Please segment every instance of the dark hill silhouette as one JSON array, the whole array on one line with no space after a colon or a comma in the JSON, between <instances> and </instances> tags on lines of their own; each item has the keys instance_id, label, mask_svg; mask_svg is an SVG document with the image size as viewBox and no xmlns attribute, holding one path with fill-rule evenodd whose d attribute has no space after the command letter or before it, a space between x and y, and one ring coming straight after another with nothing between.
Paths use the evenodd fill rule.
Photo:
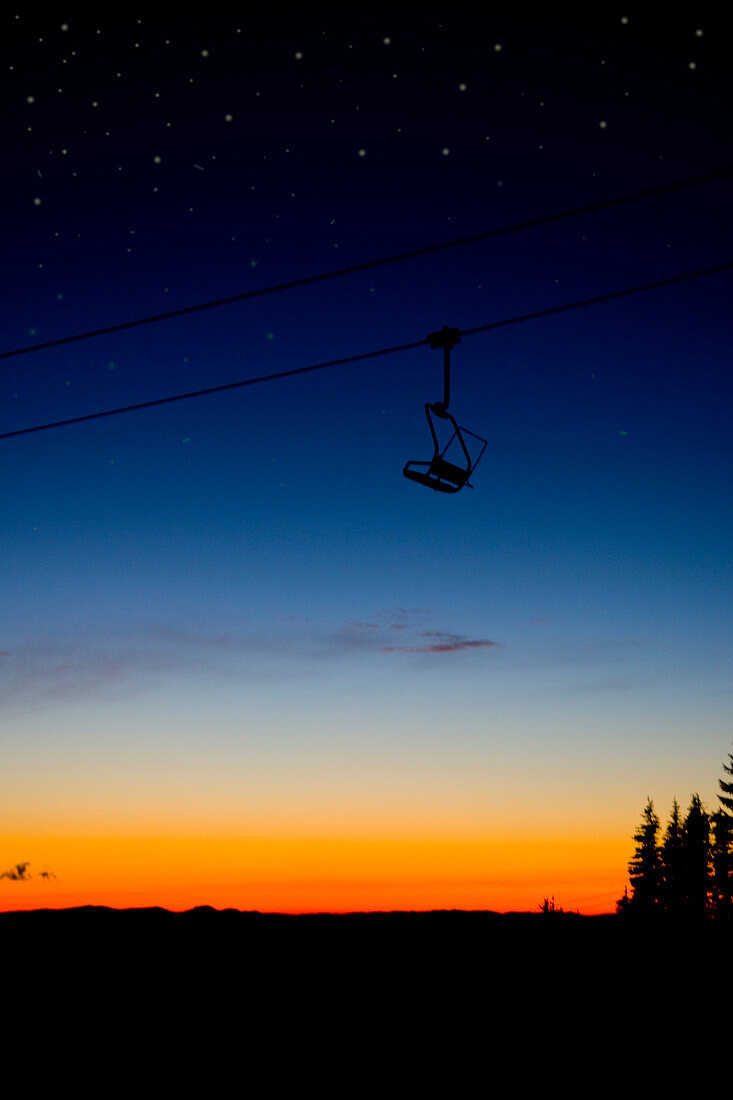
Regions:
<instances>
[{"instance_id":1,"label":"dark hill silhouette","mask_svg":"<svg viewBox=\"0 0 733 1100\"><path fill-rule=\"evenodd\" d=\"M546 1034L564 1035L569 1021L596 1029L632 981L676 995L680 976L699 977L701 960L728 958L733 944L732 925L712 922L692 927L632 921L618 915L584 916L572 913L469 911L458 910L291 914L199 907L176 913L159 907L130 909L87 906L0 913L0 947L7 987L27 993L36 1012L38 1004L81 1005L86 1018L92 1013L106 1030L115 1018L156 1035L178 1017L203 1022L215 1019L239 1030L253 1013L260 1027L279 1035L284 1025L317 1045L332 1029L381 1035L387 1020L389 1034L425 1041L415 1022L424 1013L483 1030L498 1013L512 1036L524 1038L532 1021Z\"/></svg>"},{"instance_id":2,"label":"dark hill silhouette","mask_svg":"<svg viewBox=\"0 0 733 1100\"><path fill-rule=\"evenodd\" d=\"M457 910L287 914L200 907L177 913L159 907L122 909L88 906L68 909L44 909L0 913L0 945L11 945L28 957L42 950L44 957L74 959L82 969L93 969L97 965L119 967L125 957L134 968L156 969L164 958L169 966L184 960L194 982L214 969L243 968L248 980L278 974L280 981L290 981L290 975L304 966L316 968L320 979L337 980L341 972L401 971L412 966L420 973L471 973L482 960L496 976L519 959L536 969L548 961L574 969L573 954L585 957L587 948L604 956L623 930L624 921L614 915L590 918L571 913L468 911Z\"/></svg>"},{"instance_id":3,"label":"dark hill silhouette","mask_svg":"<svg viewBox=\"0 0 733 1100\"><path fill-rule=\"evenodd\" d=\"M158 926L166 921L169 925L194 925L204 922L239 923L242 928L253 925L288 926L292 928L323 925L345 927L356 924L389 925L449 925L465 927L496 923L503 924L517 922L544 924L548 922L618 922L614 914L591 916L557 910L548 913L516 911L502 913L490 910L360 911L345 913L320 912L295 914L229 908L221 910L205 905L179 912L157 907L120 909L103 906L85 906L61 909L14 910L0 913L0 924L11 923L16 925L47 924L88 926L95 924L101 927L106 923Z\"/></svg>"}]
</instances>

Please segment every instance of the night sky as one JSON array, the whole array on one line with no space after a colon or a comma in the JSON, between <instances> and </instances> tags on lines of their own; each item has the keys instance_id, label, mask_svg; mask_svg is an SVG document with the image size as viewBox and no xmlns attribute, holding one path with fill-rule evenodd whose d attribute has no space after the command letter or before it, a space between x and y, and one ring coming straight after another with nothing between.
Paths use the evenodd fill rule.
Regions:
<instances>
[{"instance_id":1,"label":"night sky","mask_svg":"<svg viewBox=\"0 0 733 1100\"><path fill-rule=\"evenodd\" d=\"M404 479L404 462L432 455L423 403L442 397L442 353L427 346L199 398L0 440L0 775L0 871L27 862L26 880L0 879L0 909L91 904L289 910L536 908L545 895L580 912L610 911L624 887L632 834L648 794L662 816L696 790L714 810L720 764L731 748L730 271L462 338L452 357L451 413L489 443L468 489L447 496ZM172 19L134 9L96 17L70 6L41 17L7 8L1 19L4 352L291 281L730 168L730 43L715 16L666 13L663 22L640 6L478 17L382 15ZM463 330L731 261L731 175L604 210L265 296L5 359L0 365L0 433L420 341L446 324Z\"/></svg>"}]
</instances>

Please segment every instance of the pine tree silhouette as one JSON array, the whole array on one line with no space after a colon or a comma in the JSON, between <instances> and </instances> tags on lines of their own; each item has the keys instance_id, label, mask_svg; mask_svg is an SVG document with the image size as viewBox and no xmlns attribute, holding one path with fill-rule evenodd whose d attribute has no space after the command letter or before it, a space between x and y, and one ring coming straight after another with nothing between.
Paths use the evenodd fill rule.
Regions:
<instances>
[{"instance_id":1,"label":"pine tree silhouette","mask_svg":"<svg viewBox=\"0 0 733 1100\"><path fill-rule=\"evenodd\" d=\"M682 875L681 892L682 912L689 917L699 918L705 915L708 909L708 894L710 887L710 818L703 806L698 794L693 794L682 829L682 854L681 865Z\"/></svg>"},{"instance_id":2,"label":"pine tree silhouette","mask_svg":"<svg viewBox=\"0 0 733 1100\"><path fill-rule=\"evenodd\" d=\"M718 784L722 793L717 796L723 807L712 816L713 835L712 852L712 882L711 899L715 916L719 918L733 919L733 783L720 779ZM729 754L730 765L723 763L723 769L728 775L733 776L733 755Z\"/></svg>"},{"instance_id":3,"label":"pine tree silhouette","mask_svg":"<svg viewBox=\"0 0 733 1100\"><path fill-rule=\"evenodd\" d=\"M624 895L616 901L616 913L623 916L629 915L630 907L630 900L627 886L624 889Z\"/></svg>"},{"instance_id":4,"label":"pine tree silhouette","mask_svg":"<svg viewBox=\"0 0 733 1100\"><path fill-rule=\"evenodd\" d=\"M719 800L725 808L725 812L733 815L733 781L729 782L719 779L719 788L726 793L718 795ZM730 765L723 763L723 770L733 778L733 754L729 754Z\"/></svg>"},{"instance_id":5,"label":"pine tree silhouette","mask_svg":"<svg viewBox=\"0 0 733 1100\"><path fill-rule=\"evenodd\" d=\"M698 919L708 916L733 921L733 754L728 754L729 763L721 765L728 778L719 780L721 808L712 814L707 813L698 793L692 795L685 819L681 822L680 807L675 797L661 846L657 841L660 825L650 796L642 813L642 822L633 836L636 846L628 866L632 895L625 889L623 897L616 901L616 912L621 915L634 916L661 912Z\"/></svg>"},{"instance_id":6,"label":"pine tree silhouette","mask_svg":"<svg viewBox=\"0 0 733 1100\"><path fill-rule=\"evenodd\" d=\"M683 905L682 889L683 867L683 827L679 803L675 797L661 848L662 903L665 910L671 913L678 913Z\"/></svg>"},{"instance_id":7,"label":"pine tree silhouette","mask_svg":"<svg viewBox=\"0 0 733 1100\"><path fill-rule=\"evenodd\" d=\"M628 866L632 892L630 900L630 910L637 914L650 914L660 911L661 876L661 859L657 840L660 824L659 819L654 811L653 801L649 797L642 813L642 823L634 834L636 845L635 852Z\"/></svg>"}]
</instances>

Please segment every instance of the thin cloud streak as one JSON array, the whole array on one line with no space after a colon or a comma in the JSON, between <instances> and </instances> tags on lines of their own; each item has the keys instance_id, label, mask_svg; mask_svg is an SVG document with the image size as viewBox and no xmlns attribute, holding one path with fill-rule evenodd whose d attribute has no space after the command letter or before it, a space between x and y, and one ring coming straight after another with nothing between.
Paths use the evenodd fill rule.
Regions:
<instances>
[{"instance_id":1,"label":"thin cloud streak","mask_svg":"<svg viewBox=\"0 0 733 1100\"><path fill-rule=\"evenodd\" d=\"M337 624L309 624L294 617L287 628L277 627L256 632L199 628L173 623L139 624L135 627L50 634L31 637L0 651L0 707L35 706L93 695L98 691L185 673L243 678L294 675L302 662L339 661L390 653L444 654L499 646L505 643L445 631L420 629L411 617L425 612L401 610L385 612L375 619L352 620ZM391 645L398 631L404 644Z\"/></svg>"},{"instance_id":2,"label":"thin cloud streak","mask_svg":"<svg viewBox=\"0 0 733 1100\"><path fill-rule=\"evenodd\" d=\"M27 869L30 864L28 861L18 863L8 870L0 872L0 879L7 879L13 881L28 881L34 878L50 879L57 877L54 873L45 869L36 875L29 873Z\"/></svg>"},{"instance_id":3,"label":"thin cloud streak","mask_svg":"<svg viewBox=\"0 0 733 1100\"><path fill-rule=\"evenodd\" d=\"M0 879L10 879L11 882L29 882L33 879L55 879L54 871L40 871L35 875L31 875L29 868L31 865L30 860L26 859L24 864L17 864L8 871L0 871Z\"/></svg>"},{"instance_id":4,"label":"thin cloud streak","mask_svg":"<svg viewBox=\"0 0 733 1100\"><path fill-rule=\"evenodd\" d=\"M385 646L381 648L381 653L449 653L458 652L469 649L479 648L500 647L504 643L483 639L459 639L452 641L440 642L424 645Z\"/></svg>"},{"instance_id":5,"label":"thin cloud streak","mask_svg":"<svg viewBox=\"0 0 733 1100\"><path fill-rule=\"evenodd\" d=\"M17 864L9 870L0 873L0 879L8 879L12 881L28 881L32 876L26 871L30 863L27 862Z\"/></svg>"}]
</instances>

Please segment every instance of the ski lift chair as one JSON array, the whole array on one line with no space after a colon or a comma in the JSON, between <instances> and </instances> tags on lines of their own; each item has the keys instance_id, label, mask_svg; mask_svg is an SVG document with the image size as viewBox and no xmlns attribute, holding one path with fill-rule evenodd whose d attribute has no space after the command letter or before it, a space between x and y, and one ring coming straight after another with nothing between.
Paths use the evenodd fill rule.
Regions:
<instances>
[{"instance_id":1,"label":"ski lift chair","mask_svg":"<svg viewBox=\"0 0 733 1100\"><path fill-rule=\"evenodd\" d=\"M430 348L444 348L444 398L442 402L425 403L425 411L434 446L434 453L429 461L409 460L402 471L405 477L436 491L455 493L465 486L472 488L469 478L479 461L487 444L486 440L459 426L453 416L447 411L450 397L450 369L449 356L451 348L460 341L459 330L445 327L440 331L429 335ZM438 440L434 421L436 417L450 422L454 432L441 451ZM459 443L466 465L460 465L445 458L445 454L455 438ZM473 462L463 435L469 435L483 444L477 458Z\"/></svg>"}]
</instances>

